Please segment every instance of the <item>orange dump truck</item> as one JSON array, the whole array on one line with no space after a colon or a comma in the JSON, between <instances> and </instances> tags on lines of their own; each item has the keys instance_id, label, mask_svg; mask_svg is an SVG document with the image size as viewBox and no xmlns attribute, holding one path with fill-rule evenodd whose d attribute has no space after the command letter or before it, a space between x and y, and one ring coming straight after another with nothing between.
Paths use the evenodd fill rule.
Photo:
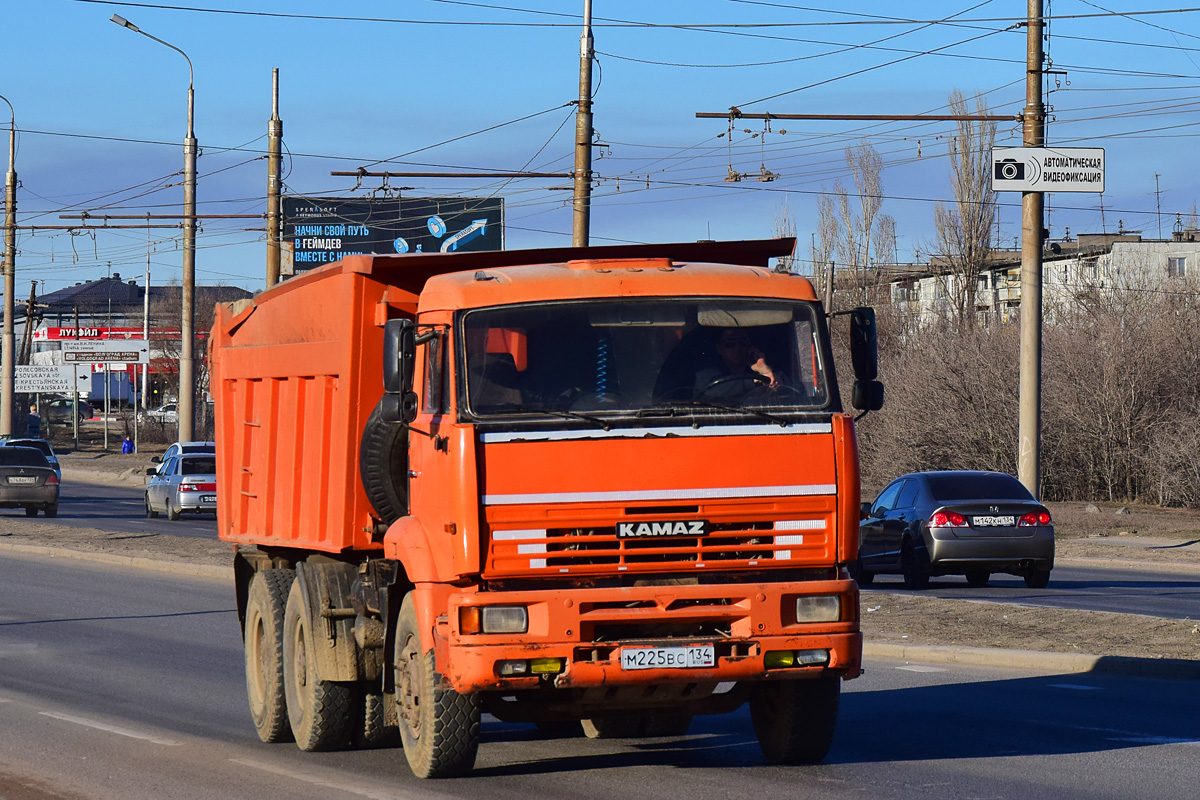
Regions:
<instances>
[{"instance_id":1,"label":"orange dump truck","mask_svg":"<svg viewBox=\"0 0 1200 800\"><path fill-rule=\"evenodd\" d=\"M629 737L684 734L694 715L730 712L747 702L764 757L774 764L822 760L833 737L842 680L861 674L858 592L845 567L856 558L860 476L853 424L838 395L826 318L808 280L768 268L772 258L791 254L793 239L347 258L273 287L250 300L219 307L211 343L217 431L219 536L235 545L235 570L251 715L263 741L292 739L306 751L372 745L398 734L413 773L426 778L462 774L474 766L482 714L534 724L549 733ZM874 315L856 308L851 321L856 407L875 410L883 400L875 372Z\"/></svg>"}]
</instances>

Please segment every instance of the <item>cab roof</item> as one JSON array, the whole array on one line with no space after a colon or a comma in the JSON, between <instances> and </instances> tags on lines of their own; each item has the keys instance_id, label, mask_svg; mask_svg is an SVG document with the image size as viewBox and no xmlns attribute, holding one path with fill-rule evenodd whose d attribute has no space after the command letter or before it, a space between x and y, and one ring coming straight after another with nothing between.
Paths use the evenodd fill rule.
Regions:
<instances>
[{"instance_id":1,"label":"cab roof","mask_svg":"<svg viewBox=\"0 0 1200 800\"><path fill-rule=\"evenodd\" d=\"M801 276L769 270L771 259L789 256L795 248L795 238L722 242L695 242L451 253L421 253L391 256L352 256L284 282L293 285L333 272L361 273L419 299L420 311L455 309L555 299L655 296L756 296L816 300L811 284Z\"/></svg>"}]
</instances>

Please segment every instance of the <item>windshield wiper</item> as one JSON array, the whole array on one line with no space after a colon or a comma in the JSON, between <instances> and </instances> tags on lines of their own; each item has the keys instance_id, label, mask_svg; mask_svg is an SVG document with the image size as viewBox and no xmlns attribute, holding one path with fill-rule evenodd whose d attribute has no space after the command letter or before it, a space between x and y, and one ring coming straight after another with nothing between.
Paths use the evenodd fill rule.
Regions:
<instances>
[{"instance_id":1,"label":"windshield wiper","mask_svg":"<svg viewBox=\"0 0 1200 800\"><path fill-rule=\"evenodd\" d=\"M588 422L606 431L610 431L611 427L607 422L599 418L575 412L515 405L506 405L490 413L505 412L536 414L554 416L563 418Z\"/></svg>"},{"instance_id":2,"label":"windshield wiper","mask_svg":"<svg viewBox=\"0 0 1200 800\"><path fill-rule=\"evenodd\" d=\"M656 406L640 409L635 416L641 417L656 414L665 414L669 416L674 416L677 408L705 408L739 414L747 414L783 427L789 425L787 420L752 407L738 407L725 405L702 400L667 400ZM695 425L695 416L693 420Z\"/></svg>"}]
</instances>

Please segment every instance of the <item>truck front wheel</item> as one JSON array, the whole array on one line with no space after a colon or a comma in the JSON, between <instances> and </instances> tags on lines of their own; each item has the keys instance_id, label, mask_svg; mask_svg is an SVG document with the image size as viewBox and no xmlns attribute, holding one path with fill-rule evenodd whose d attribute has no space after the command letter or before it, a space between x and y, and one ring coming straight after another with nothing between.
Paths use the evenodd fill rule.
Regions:
<instances>
[{"instance_id":1,"label":"truck front wheel","mask_svg":"<svg viewBox=\"0 0 1200 800\"><path fill-rule=\"evenodd\" d=\"M416 612L410 593L403 601L397 624L393 664L395 671L395 693L399 726L404 752L413 774L421 778L453 777L465 774L473 768L478 748L480 720L480 704L477 696L460 694L443 686L435 669L433 651L422 651Z\"/></svg>"},{"instance_id":2,"label":"truck front wheel","mask_svg":"<svg viewBox=\"0 0 1200 800\"><path fill-rule=\"evenodd\" d=\"M287 712L292 732L299 747L306 751L330 750L348 746L354 729L356 702L355 684L318 679L316 656L314 652L313 622L297 581L292 582L284 617L284 680Z\"/></svg>"},{"instance_id":3,"label":"truck front wheel","mask_svg":"<svg viewBox=\"0 0 1200 800\"><path fill-rule=\"evenodd\" d=\"M244 641L247 692L252 719L261 741L269 743L287 741L292 738L287 716L283 666L284 616L289 591L294 578L293 570L271 569L257 572L250 582L245 616Z\"/></svg>"},{"instance_id":4,"label":"truck front wheel","mask_svg":"<svg viewBox=\"0 0 1200 800\"><path fill-rule=\"evenodd\" d=\"M836 725L840 696L840 678L835 675L814 679L801 679L759 683L750 697L751 718L762 752L769 764L807 764L819 762L825 757L831 745Z\"/></svg>"}]
</instances>

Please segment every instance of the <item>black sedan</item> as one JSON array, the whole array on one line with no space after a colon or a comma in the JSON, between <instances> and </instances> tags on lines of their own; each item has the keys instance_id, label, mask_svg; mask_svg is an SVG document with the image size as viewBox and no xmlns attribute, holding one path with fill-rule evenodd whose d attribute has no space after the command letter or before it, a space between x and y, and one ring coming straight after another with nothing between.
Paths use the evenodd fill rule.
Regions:
<instances>
[{"instance_id":1,"label":"black sedan","mask_svg":"<svg viewBox=\"0 0 1200 800\"><path fill-rule=\"evenodd\" d=\"M23 507L27 516L35 516L40 508L48 518L57 516L60 484L58 476L41 451L30 447L0 447L0 508Z\"/></svg>"},{"instance_id":2,"label":"black sedan","mask_svg":"<svg viewBox=\"0 0 1200 800\"><path fill-rule=\"evenodd\" d=\"M962 574L970 586L985 587L992 573L1022 575L1028 588L1046 588L1054 561L1054 531L1050 512L1014 477L1005 473L968 471L939 471L909 474L893 480L870 505L863 503L858 560L851 565L851 572L860 585L869 585L877 573L901 573L907 588L918 589L926 587L932 575Z\"/></svg>"}]
</instances>

